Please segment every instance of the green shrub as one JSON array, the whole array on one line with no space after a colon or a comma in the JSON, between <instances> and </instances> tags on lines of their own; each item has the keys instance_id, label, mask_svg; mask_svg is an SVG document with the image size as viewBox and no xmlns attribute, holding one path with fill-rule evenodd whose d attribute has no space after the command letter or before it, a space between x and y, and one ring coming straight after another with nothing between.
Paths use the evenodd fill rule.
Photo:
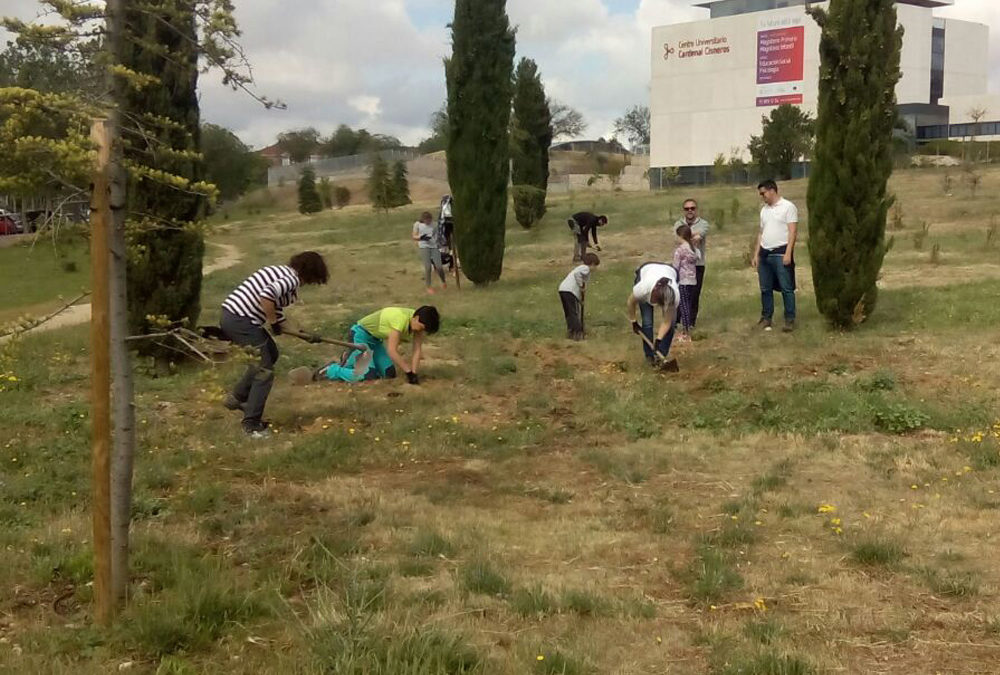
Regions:
<instances>
[{"instance_id":1,"label":"green shrub","mask_svg":"<svg viewBox=\"0 0 1000 675\"><path fill-rule=\"evenodd\" d=\"M920 429L931 419L923 412L903 403L890 403L880 407L876 407L873 412L875 426L879 429L888 433L901 434Z\"/></svg>"}]
</instances>

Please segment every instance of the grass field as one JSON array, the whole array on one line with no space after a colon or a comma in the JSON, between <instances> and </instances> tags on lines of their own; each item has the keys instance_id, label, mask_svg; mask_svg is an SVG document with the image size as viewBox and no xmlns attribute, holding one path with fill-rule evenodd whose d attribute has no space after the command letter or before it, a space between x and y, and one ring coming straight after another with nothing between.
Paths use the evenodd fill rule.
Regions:
<instances>
[{"instance_id":1,"label":"grass field","mask_svg":"<svg viewBox=\"0 0 1000 675\"><path fill-rule=\"evenodd\" d=\"M137 460L132 599L112 631L91 628L86 326L28 337L0 351L2 426L0 465L0 671L20 673L140 673L553 674L612 673L993 673L1000 658L1000 530L1000 236L987 233L1000 208L1000 171L989 172L975 200L959 187L946 197L940 172L914 170L893 177L903 214L883 274L877 313L852 335L827 331L816 313L805 245L799 250L799 330L791 335L753 332L760 308L755 276L745 263L759 204L753 188L693 189L710 221L726 220L709 239L708 274L697 340L674 349L682 372L667 377L648 371L622 314L635 266L674 250L665 223L689 193L579 195L552 202L546 223L533 232L510 226L503 279L495 286L437 294L444 328L429 341L424 383L289 386L283 372L328 357L326 349L282 339L281 373L267 410L279 433L266 441L248 442L219 401L241 367L236 362L211 369L182 364L170 378L141 376L137 385L141 456ZM215 320L222 295L256 268L307 248L323 252L332 269L330 286L306 289L296 315L306 325L339 337L356 317L384 305L426 303L409 229L422 204L385 216L357 207L306 218L269 209L215 224L210 240L238 247L244 262L206 277L203 324ZM566 215L585 208L610 215L587 302L588 341L567 342L555 286L572 265ZM42 266L21 265L23 296L4 294L0 312L16 315L86 281L75 276L56 281ZM805 183L788 183L783 192L805 212Z\"/></svg>"}]
</instances>

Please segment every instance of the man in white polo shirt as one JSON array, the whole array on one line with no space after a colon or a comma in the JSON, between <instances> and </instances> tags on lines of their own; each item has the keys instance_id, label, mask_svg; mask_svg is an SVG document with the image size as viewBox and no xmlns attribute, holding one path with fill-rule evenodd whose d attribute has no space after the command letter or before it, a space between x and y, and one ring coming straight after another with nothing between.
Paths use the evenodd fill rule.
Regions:
<instances>
[{"instance_id":1,"label":"man in white polo shirt","mask_svg":"<svg viewBox=\"0 0 1000 675\"><path fill-rule=\"evenodd\" d=\"M759 184L758 191L764 203L760 213L760 229L751 263L757 270L761 295L762 310L758 327L766 331L771 331L774 308L774 290L781 291L784 308L784 332L792 332L795 327L796 314L795 293L794 247L797 235L798 213L796 206L779 195L777 184L772 180L765 180Z\"/></svg>"},{"instance_id":2,"label":"man in white polo shirt","mask_svg":"<svg viewBox=\"0 0 1000 675\"><path fill-rule=\"evenodd\" d=\"M633 289L627 300L628 315L632 322L633 331L637 334L643 334L648 339L643 341L643 348L646 359L652 365L658 361L672 371L677 371L676 360L666 361L674 335L678 303L680 297L677 272L672 265L659 262L649 262L636 269ZM654 338L654 307L660 307L662 314L662 322ZM641 314L641 324L638 319Z\"/></svg>"}]
</instances>

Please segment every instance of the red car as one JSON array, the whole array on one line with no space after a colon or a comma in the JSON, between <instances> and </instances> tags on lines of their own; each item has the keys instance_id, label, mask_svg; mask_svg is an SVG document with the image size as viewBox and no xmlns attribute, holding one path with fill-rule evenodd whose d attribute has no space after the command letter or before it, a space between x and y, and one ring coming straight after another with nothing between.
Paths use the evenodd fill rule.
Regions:
<instances>
[{"instance_id":1,"label":"red car","mask_svg":"<svg viewBox=\"0 0 1000 675\"><path fill-rule=\"evenodd\" d=\"M13 217L6 215L0 215L0 235L8 235L19 234L21 231Z\"/></svg>"}]
</instances>

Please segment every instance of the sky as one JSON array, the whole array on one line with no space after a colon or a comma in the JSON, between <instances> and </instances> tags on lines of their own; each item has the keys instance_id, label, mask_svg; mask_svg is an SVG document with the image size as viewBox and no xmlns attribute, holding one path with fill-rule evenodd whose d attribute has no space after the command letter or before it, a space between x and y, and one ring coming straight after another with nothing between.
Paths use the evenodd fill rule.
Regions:
<instances>
[{"instance_id":1,"label":"sky","mask_svg":"<svg viewBox=\"0 0 1000 675\"><path fill-rule=\"evenodd\" d=\"M223 87L217 74L202 75L201 98L203 120L231 128L250 146L262 147L272 143L280 131L313 125L325 135L342 123L396 136L412 145L428 135L429 117L446 99L442 59L451 51L448 26L453 10L454 0L235 0L237 18L243 31L242 42L253 68L256 92L287 104L287 110L265 110L248 96ZM694 0L507 0L508 14L517 31L517 56L536 60L549 95L579 110L589 124L584 137L610 136L613 120L631 105L649 102L650 31L653 26L708 18L708 11L691 6ZM938 15L987 23L991 28L992 91L1000 93L1000 0L957 0L954 7L936 11ZM29 20L37 14L38 0L2 0L2 13Z\"/></svg>"}]
</instances>

